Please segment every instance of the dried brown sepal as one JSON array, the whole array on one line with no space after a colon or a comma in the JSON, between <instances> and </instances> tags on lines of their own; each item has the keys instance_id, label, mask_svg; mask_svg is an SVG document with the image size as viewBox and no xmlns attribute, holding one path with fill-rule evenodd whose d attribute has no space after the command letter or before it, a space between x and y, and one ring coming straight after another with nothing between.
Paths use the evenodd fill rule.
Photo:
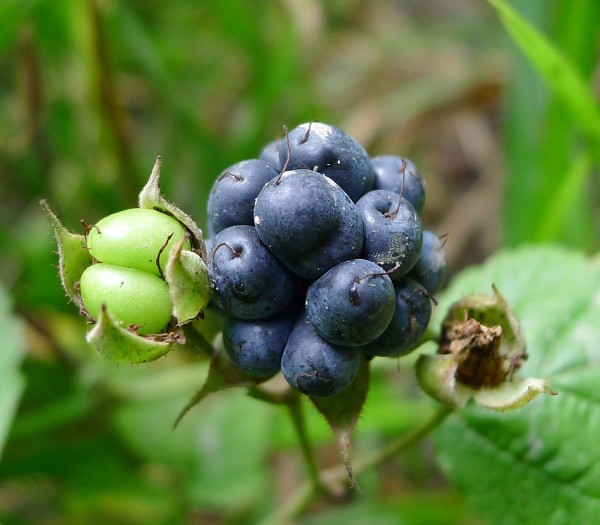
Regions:
<instances>
[{"instance_id":1,"label":"dried brown sepal","mask_svg":"<svg viewBox=\"0 0 600 525\"><path fill-rule=\"evenodd\" d=\"M439 346L437 355L421 355L416 364L417 377L423 390L440 402L454 409L463 407L471 397L478 405L494 410L507 411L516 409L531 401L541 393L556 394L542 378L516 378L515 375L527 358L526 346L517 320L508 305L495 286L493 287L494 296L470 295L453 304L443 323Z\"/></svg>"},{"instance_id":2,"label":"dried brown sepal","mask_svg":"<svg viewBox=\"0 0 600 525\"><path fill-rule=\"evenodd\" d=\"M526 353L521 354L518 358L505 361L501 353L502 328L498 326L486 327L471 317L463 321L446 321L443 325L439 353L452 355L457 366L456 377L457 381L474 389L497 386L512 378L526 357Z\"/></svg>"},{"instance_id":3,"label":"dried brown sepal","mask_svg":"<svg viewBox=\"0 0 600 525\"><path fill-rule=\"evenodd\" d=\"M438 353L452 355L457 365L456 379L459 383L474 389L498 386L512 379L515 373L523 364L527 357L525 343L522 337L519 325L508 305L497 289L493 287L494 297L475 295L466 297L454 304L443 323Z\"/></svg>"}]
</instances>

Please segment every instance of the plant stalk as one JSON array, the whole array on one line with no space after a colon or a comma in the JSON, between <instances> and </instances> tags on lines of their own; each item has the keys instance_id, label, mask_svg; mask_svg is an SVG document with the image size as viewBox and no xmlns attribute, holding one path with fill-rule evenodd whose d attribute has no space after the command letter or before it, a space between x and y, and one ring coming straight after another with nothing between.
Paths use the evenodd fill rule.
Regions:
<instances>
[{"instance_id":1,"label":"plant stalk","mask_svg":"<svg viewBox=\"0 0 600 525\"><path fill-rule=\"evenodd\" d=\"M345 467L341 466L323 472L321 476L316 465L310 444L307 439L302 414L298 406L291 408L295 405L300 402L290 404L290 409L296 430L303 445L303 451L311 476L311 481L302 484L289 500L262 521L259 525L286 525L301 514L319 494L336 494L334 488L347 481L347 472ZM353 470L356 475L382 464L398 454L406 450L428 435L443 422L452 411L448 406L440 405L430 418L421 425L411 430L393 441L379 451L373 454L355 462Z\"/></svg>"},{"instance_id":2,"label":"plant stalk","mask_svg":"<svg viewBox=\"0 0 600 525\"><path fill-rule=\"evenodd\" d=\"M313 449L306 430L306 423L302 409L300 396L296 394L294 398L288 405L289 412L291 417L294 429L300 443L303 459L308 472L309 479L312 487L315 493L320 492L324 489L320 476L319 469L315 458Z\"/></svg>"}]
</instances>

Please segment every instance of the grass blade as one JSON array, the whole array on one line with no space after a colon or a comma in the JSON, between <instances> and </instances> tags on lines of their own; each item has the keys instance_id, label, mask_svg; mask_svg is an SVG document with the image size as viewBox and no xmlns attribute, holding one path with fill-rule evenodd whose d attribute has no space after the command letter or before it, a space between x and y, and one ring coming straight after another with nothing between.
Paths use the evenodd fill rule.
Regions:
<instances>
[{"instance_id":1,"label":"grass blade","mask_svg":"<svg viewBox=\"0 0 600 525\"><path fill-rule=\"evenodd\" d=\"M568 221L566 220L570 210L575 207L575 203L579 201L586 182L590 174L592 166L590 156L584 152L573 162L569 171L562 179L562 184L555 190L552 200L546 208L537 237L537 241L545 242L554 241L561 236L561 229Z\"/></svg>"},{"instance_id":2,"label":"grass blade","mask_svg":"<svg viewBox=\"0 0 600 525\"><path fill-rule=\"evenodd\" d=\"M595 159L600 165L600 110L591 90L581 76L569 62L545 37L527 22L503 0L487 0L495 9L508 32L554 93L569 110L576 124L584 136L592 143L591 147L596 149Z\"/></svg>"}]
</instances>

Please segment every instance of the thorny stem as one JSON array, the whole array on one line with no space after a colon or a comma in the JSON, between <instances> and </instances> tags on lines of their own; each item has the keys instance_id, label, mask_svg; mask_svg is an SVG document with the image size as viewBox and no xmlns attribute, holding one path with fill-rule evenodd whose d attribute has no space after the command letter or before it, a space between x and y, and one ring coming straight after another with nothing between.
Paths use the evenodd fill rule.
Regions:
<instances>
[{"instance_id":1,"label":"thorny stem","mask_svg":"<svg viewBox=\"0 0 600 525\"><path fill-rule=\"evenodd\" d=\"M385 447L362 459L355 462L354 471L356 475L384 463L399 453L409 448L426 436L439 426L452 411L447 405L440 405L431 417L421 425L409 431L391 442ZM345 476L345 469L338 468L335 470L341 472L335 477Z\"/></svg>"},{"instance_id":2,"label":"thorny stem","mask_svg":"<svg viewBox=\"0 0 600 525\"><path fill-rule=\"evenodd\" d=\"M215 351L213 346L197 328L192 323L184 326L183 328L185 337L189 347L195 350L199 350L201 354L211 358Z\"/></svg>"},{"instance_id":3,"label":"thorny stem","mask_svg":"<svg viewBox=\"0 0 600 525\"><path fill-rule=\"evenodd\" d=\"M295 402L295 392L290 388L283 391L278 391L278 392L267 390L265 387L258 386L248 388L248 395L256 399L277 405L288 405L291 403Z\"/></svg>"},{"instance_id":4,"label":"thorny stem","mask_svg":"<svg viewBox=\"0 0 600 525\"><path fill-rule=\"evenodd\" d=\"M302 409L300 397L297 393L292 401L288 405L289 412L291 417L294 429L300 443L302 453L307 470L311 486L313 487L315 493L323 490L323 485L320 476L319 470L311 443L308 437L306 429L306 423Z\"/></svg>"},{"instance_id":5,"label":"thorny stem","mask_svg":"<svg viewBox=\"0 0 600 525\"><path fill-rule=\"evenodd\" d=\"M347 473L345 467L341 466L322 472L322 478L325 482L324 489L319 490L319 487L307 482L301 485L289 500L262 521L259 525L284 525L289 523L306 509L319 494L334 494L334 488L347 481ZM398 454L406 450L429 434L442 423L452 410L446 406L440 405L431 417L422 424L389 443L386 447L362 459L355 462L353 470L356 475L382 464Z\"/></svg>"},{"instance_id":6,"label":"thorny stem","mask_svg":"<svg viewBox=\"0 0 600 525\"><path fill-rule=\"evenodd\" d=\"M306 426L301 404L300 396L294 391L294 398L287 404L294 428L299 440L304 460L309 476L309 480L301 485L288 501L259 523L262 525L287 525L295 517L302 513L318 495L326 493L326 490L321 480L320 473L309 438L306 432Z\"/></svg>"}]
</instances>

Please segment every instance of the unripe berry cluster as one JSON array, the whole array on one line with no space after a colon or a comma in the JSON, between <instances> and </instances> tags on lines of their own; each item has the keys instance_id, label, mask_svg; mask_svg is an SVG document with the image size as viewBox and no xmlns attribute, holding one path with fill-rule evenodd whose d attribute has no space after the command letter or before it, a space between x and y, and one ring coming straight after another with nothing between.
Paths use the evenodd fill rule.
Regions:
<instances>
[{"instance_id":1,"label":"unripe berry cluster","mask_svg":"<svg viewBox=\"0 0 600 525\"><path fill-rule=\"evenodd\" d=\"M412 350L427 328L431 314L431 298L443 282L446 266L442 240L422 227L420 215L425 202L425 183L416 167L407 159L395 156L370 157L358 142L334 126L314 122L301 125L264 147L258 159L245 160L225 169L213 184L208 203L209 232L212 239L206 243L213 304L225 315L224 346L234 363L248 375L266 379L281 370L289 385L310 396L321 397L338 394L353 381L365 356L401 356Z\"/></svg>"},{"instance_id":2,"label":"unripe berry cluster","mask_svg":"<svg viewBox=\"0 0 600 525\"><path fill-rule=\"evenodd\" d=\"M98 320L103 304L121 325L131 328L141 335L155 334L164 330L171 320L173 308L167 284L164 280L163 270L166 266L171 251L176 244L186 237L185 229L176 219L153 209L132 208L107 216L90 228L87 237L87 248L96 262L86 268L81 277L79 285L82 302L89 316ZM187 239L184 246L190 248Z\"/></svg>"}]
</instances>

